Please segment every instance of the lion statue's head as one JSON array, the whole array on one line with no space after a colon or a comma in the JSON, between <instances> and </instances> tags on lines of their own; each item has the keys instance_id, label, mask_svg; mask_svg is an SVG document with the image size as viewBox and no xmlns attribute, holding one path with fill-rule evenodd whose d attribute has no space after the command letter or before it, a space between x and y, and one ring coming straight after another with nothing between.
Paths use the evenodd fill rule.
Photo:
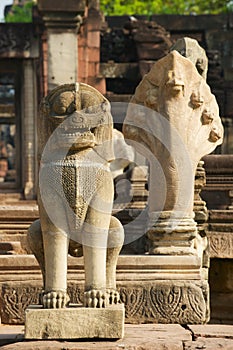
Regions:
<instances>
[{"instance_id":1,"label":"lion statue's head","mask_svg":"<svg viewBox=\"0 0 233 350\"><path fill-rule=\"evenodd\" d=\"M95 88L83 83L77 83L73 84L65 84L58 87L51 91L42 101L40 106L39 123L39 159L41 157L43 150L50 136L56 131L56 142L53 142L53 148L63 148L67 149L67 153L71 151L76 152L86 149L93 148L104 158L110 162L113 158L112 136L113 124L109 101L99 92Z\"/></svg>"}]
</instances>

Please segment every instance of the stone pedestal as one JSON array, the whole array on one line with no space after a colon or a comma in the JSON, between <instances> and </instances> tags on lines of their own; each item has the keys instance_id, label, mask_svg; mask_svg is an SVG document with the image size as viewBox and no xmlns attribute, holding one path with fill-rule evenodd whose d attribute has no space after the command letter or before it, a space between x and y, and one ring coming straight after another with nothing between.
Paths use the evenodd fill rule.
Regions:
<instances>
[{"instance_id":1,"label":"stone pedestal","mask_svg":"<svg viewBox=\"0 0 233 350\"><path fill-rule=\"evenodd\" d=\"M147 235L150 241L149 248L149 254L176 255L188 255L192 254L195 255L195 251L193 247L193 239L195 239L197 235L197 231L196 224L191 217L185 216L178 212L164 211L162 213L156 212L150 213L149 216L150 220Z\"/></svg>"},{"instance_id":2,"label":"stone pedestal","mask_svg":"<svg viewBox=\"0 0 233 350\"><path fill-rule=\"evenodd\" d=\"M29 306L26 311L25 334L25 339L79 339L92 338L119 339L124 337L124 305L120 304L98 309L96 308L85 308L80 305L71 305L70 307L62 309L43 309L42 306Z\"/></svg>"}]
</instances>

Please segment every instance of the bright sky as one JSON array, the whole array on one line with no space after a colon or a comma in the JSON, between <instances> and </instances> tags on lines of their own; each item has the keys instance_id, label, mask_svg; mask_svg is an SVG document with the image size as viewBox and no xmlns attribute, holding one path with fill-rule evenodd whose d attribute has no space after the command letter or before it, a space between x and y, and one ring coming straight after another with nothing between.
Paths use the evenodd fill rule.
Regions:
<instances>
[{"instance_id":1,"label":"bright sky","mask_svg":"<svg viewBox=\"0 0 233 350\"><path fill-rule=\"evenodd\" d=\"M0 0L0 22L3 22L4 16L4 7L7 5L11 5L13 2L13 0Z\"/></svg>"}]
</instances>

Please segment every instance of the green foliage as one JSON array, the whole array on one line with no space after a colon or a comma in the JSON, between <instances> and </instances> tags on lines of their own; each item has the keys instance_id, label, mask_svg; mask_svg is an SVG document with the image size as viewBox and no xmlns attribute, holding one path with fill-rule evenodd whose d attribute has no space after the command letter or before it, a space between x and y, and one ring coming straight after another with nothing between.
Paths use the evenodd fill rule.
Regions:
<instances>
[{"instance_id":1,"label":"green foliage","mask_svg":"<svg viewBox=\"0 0 233 350\"><path fill-rule=\"evenodd\" d=\"M32 8L34 4L34 1L30 1L28 2L22 6L18 5L13 5L10 11L7 15L5 19L5 22L10 23L28 23L32 22Z\"/></svg>"},{"instance_id":2,"label":"green foliage","mask_svg":"<svg viewBox=\"0 0 233 350\"><path fill-rule=\"evenodd\" d=\"M145 15L149 16L153 14L208 14L216 14L220 13L225 12L231 9L232 5L232 1L222 0L207 0L209 1L201 0L100 0L101 9L105 15Z\"/></svg>"}]
</instances>

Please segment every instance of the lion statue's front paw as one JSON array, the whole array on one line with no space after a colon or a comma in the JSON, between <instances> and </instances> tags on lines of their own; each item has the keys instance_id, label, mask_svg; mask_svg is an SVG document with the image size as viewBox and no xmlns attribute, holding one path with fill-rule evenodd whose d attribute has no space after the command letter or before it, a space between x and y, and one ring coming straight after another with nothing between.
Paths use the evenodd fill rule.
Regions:
<instances>
[{"instance_id":1,"label":"lion statue's front paw","mask_svg":"<svg viewBox=\"0 0 233 350\"><path fill-rule=\"evenodd\" d=\"M48 292L44 292L42 300L43 306L43 307L47 309L54 308L64 308L68 305L70 300L68 295L67 292L63 291L50 291Z\"/></svg>"},{"instance_id":2,"label":"lion statue's front paw","mask_svg":"<svg viewBox=\"0 0 233 350\"><path fill-rule=\"evenodd\" d=\"M96 308L103 308L107 307L109 303L108 300L108 293L107 295L106 291L100 290L93 290L95 289L88 291L84 292L84 305L85 307Z\"/></svg>"},{"instance_id":3,"label":"lion statue's front paw","mask_svg":"<svg viewBox=\"0 0 233 350\"><path fill-rule=\"evenodd\" d=\"M115 289L107 289L106 292L108 296L109 304L110 305L112 305L121 303L120 296L119 292Z\"/></svg>"}]
</instances>

